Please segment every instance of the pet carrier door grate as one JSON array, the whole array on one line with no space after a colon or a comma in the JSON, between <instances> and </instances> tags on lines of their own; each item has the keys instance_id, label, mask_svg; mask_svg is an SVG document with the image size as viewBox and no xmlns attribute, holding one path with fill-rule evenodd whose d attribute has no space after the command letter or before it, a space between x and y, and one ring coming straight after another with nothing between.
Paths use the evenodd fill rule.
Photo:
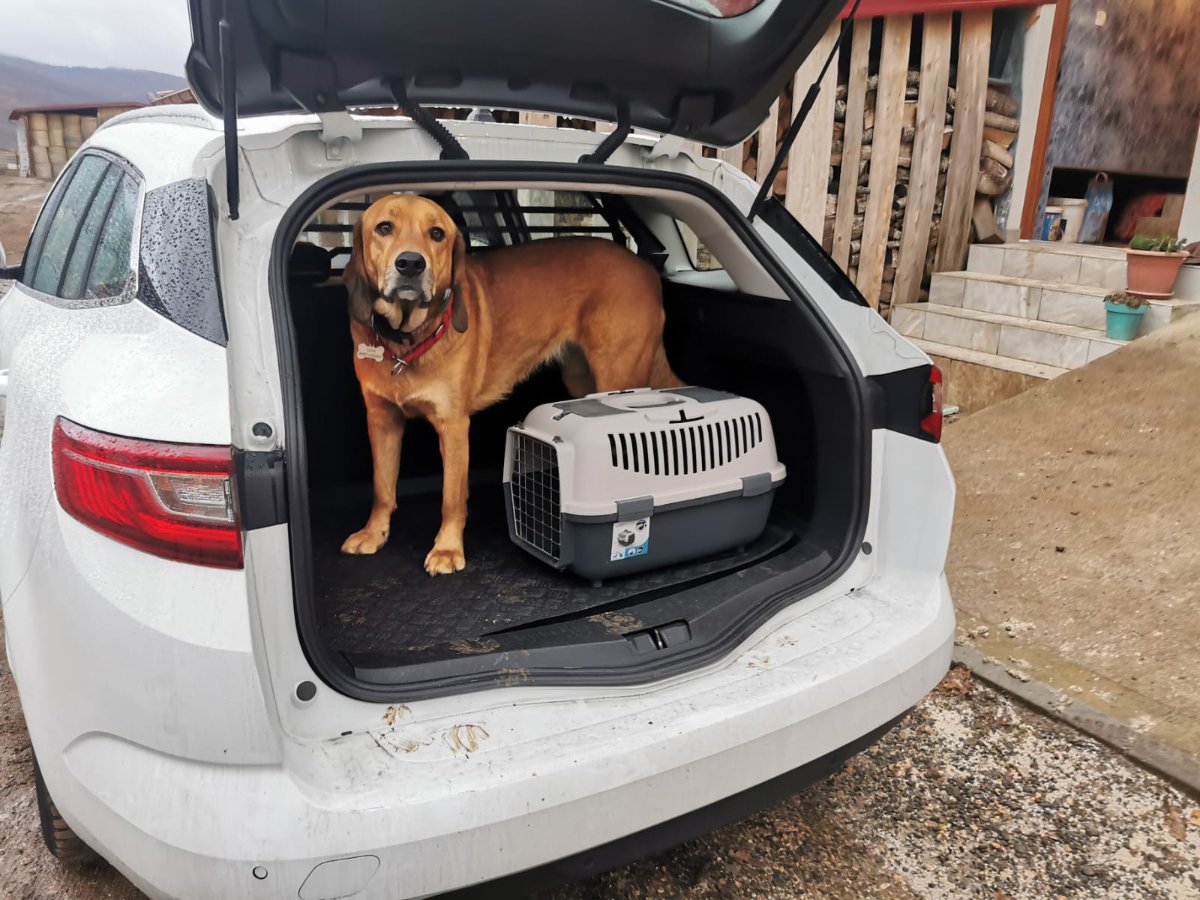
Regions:
<instances>
[{"instance_id":1,"label":"pet carrier door grate","mask_svg":"<svg viewBox=\"0 0 1200 900\"><path fill-rule=\"evenodd\" d=\"M777 460L770 422L764 409L753 400L703 388L680 388L660 391L645 389L604 394L538 407L521 424L509 430L505 475L510 535L517 544L548 563L596 579L643 570L709 554L754 541L765 526L774 489L784 482L784 467Z\"/></svg>"},{"instance_id":2,"label":"pet carrier door grate","mask_svg":"<svg viewBox=\"0 0 1200 900\"><path fill-rule=\"evenodd\" d=\"M513 519L517 537L557 561L561 552L561 499L559 470L556 452L553 446L526 434L518 434L513 437L512 491Z\"/></svg>"}]
</instances>

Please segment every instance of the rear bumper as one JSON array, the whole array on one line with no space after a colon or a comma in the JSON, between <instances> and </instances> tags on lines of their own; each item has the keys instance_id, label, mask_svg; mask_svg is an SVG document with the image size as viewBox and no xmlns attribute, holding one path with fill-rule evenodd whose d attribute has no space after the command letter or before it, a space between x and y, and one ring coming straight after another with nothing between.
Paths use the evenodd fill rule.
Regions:
<instances>
[{"instance_id":1,"label":"rear bumper","mask_svg":"<svg viewBox=\"0 0 1200 900\"><path fill-rule=\"evenodd\" d=\"M729 824L746 818L836 773L846 761L874 744L901 722L903 715L846 745L786 773L734 795L650 828L530 870L444 895L455 900L489 900L489 898L527 896L562 883L586 879L646 857L652 856Z\"/></svg>"},{"instance_id":2,"label":"rear bumper","mask_svg":"<svg viewBox=\"0 0 1200 900\"><path fill-rule=\"evenodd\" d=\"M768 626L739 654L703 672L639 690L543 693L538 703L520 703L521 689L497 693L492 707L418 722L402 708L390 725L320 743L285 742L284 765L225 765L185 760L97 732L81 735L61 754L58 781L50 786L59 807L80 833L148 894L157 897L419 897L480 884L601 847L586 871L606 863L607 844L669 822L702 827L705 808L750 790L754 809L794 790L918 702L946 673L952 645L953 613L944 578L897 575L812 607L781 625ZM624 841L610 861L628 857Z\"/></svg>"}]
</instances>

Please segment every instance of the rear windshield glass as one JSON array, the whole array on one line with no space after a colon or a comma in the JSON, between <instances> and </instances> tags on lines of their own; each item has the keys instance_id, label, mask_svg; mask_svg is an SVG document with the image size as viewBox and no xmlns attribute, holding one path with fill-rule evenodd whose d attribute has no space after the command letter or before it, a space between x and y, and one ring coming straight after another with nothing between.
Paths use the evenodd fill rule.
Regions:
<instances>
[{"instance_id":1,"label":"rear windshield glass","mask_svg":"<svg viewBox=\"0 0 1200 900\"><path fill-rule=\"evenodd\" d=\"M709 16L726 18L739 15L757 6L763 0L667 0L676 5L695 10Z\"/></svg>"}]
</instances>

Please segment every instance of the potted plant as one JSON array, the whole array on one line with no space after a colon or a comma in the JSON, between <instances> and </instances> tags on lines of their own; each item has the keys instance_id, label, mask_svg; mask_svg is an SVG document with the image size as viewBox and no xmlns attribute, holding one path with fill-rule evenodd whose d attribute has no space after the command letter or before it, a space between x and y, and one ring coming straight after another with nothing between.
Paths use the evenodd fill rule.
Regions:
<instances>
[{"instance_id":1,"label":"potted plant","mask_svg":"<svg viewBox=\"0 0 1200 900\"><path fill-rule=\"evenodd\" d=\"M1136 337L1143 317L1146 313L1149 302L1147 297L1127 291L1118 291L1107 295L1104 299L1106 311L1106 334L1109 339L1131 340Z\"/></svg>"},{"instance_id":2,"label":"potted plant","mask_svg":"<svg viewBox=\"0 0 1200 900\"><path fill-rule=\"evenodd\" d=\"M1189 255L1184 249L1186 241L1170 235L1154 236L1140 235L1134 237L1127 249L1127 288L1129 292L1147 297L1168 298L1173 295L1174 285L1180 268Z\"/></svg>"}]
</instances>

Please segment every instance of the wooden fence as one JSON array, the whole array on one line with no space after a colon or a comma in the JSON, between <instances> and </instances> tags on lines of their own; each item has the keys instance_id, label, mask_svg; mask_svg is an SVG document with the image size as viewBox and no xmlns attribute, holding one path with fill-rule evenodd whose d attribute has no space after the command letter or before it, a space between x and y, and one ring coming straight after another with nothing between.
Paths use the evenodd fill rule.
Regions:
<instances>
[{"instance_id":1,"label":"wooden fence","mask_svg":"<svg viewBox=\"0 0 1200 900\"><path fill-rule=\"evenodd\" d=\"M920 300L930 272L960 269L965 261L980 175L980 158L984 135L992 16L989 10L924 15L915 29L912 15L856 20L838 59L826 75L820 95L772 188L801 223L818 238L876 309ZM742 145L720 150L718 155L762 182L792 116L837 38L835 25L809 57L758 132ZM957 31L957 54L951 44Z\"/></svg>"},{"instance_id":2,"label":"wooden fence","mask_svg":"<svg viewBox=\"0 0 1200 900\"><path fill-rule=\"evenodd\" d=\"M988 73L993 21L990 9L858 19L823 83L821 92L771 189L804 227L819 240L877 310L886 314L892 305L924 300L930 274L959 269L965 264L973 218L982 204L990 218L990 199L1011 181L1012 156L1006 150L1016 136L1016 99L989 86ZM722 149L691 147L735 165L762 184L793 116L837 39L840 23L831 27L795 75L758 130L742 144ZM610 132L614 126L541 113L498 111L497 120ZM462 118L467 109L434 110L441 117ZM328 225L341 214L330 211Z\"/></svg>"}]
</instances>

